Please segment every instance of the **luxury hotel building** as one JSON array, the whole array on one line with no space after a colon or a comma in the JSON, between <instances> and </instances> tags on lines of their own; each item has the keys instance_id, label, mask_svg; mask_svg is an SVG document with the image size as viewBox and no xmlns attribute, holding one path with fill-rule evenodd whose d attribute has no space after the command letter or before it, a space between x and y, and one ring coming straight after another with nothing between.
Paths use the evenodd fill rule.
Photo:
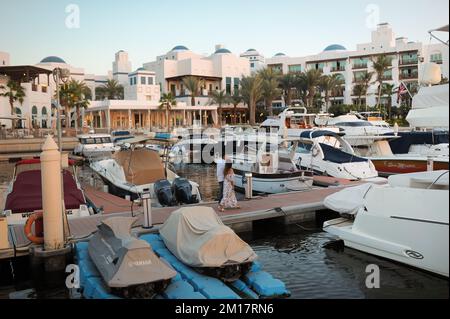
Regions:
<instances>
[{"instance_id":1,"label":"luxury hotel building","mask_svg":"<svg viewBox=\"0 0 450 319\"><path fill-rule=\"evenodd\" d=\"M449 78L449 60L448 47L442 44L426 44L408 41L405 37L396 38L389 24L384 23L379 25L372 33L371 42L356 45L356 50L347 50L344 46L336 44L330 45L318 54L301 57L290 57L280 52L271 58L266 58L255 49L250 49L237 56L221 45L217 45L212 54L204 55L193 52L183 45L178 45L163 55L157 56L155 61L149 62L133 71L127 52L122 50L117 52L110 71L105 75L87 74L83 68L72 66L59 57L51 56L45 58L35 65L21 66L11 66L9 53L0 52L0 84L5 86L9 78L13 78L21 83L25 91L24 103L14 102L15 117L19 118L17 125L28 128L55 128L55 85L51 71L57 67L69 69L71 79L85 82L92 92L88 98L92 100L88 108L83 111L84 125L95 128L120 129L147 129L167 126L165 111L160 109L160 98L162 94L171 92L178 103L170 114L170 125L218 125L217 105L211 103L211 92L222 90L231 95L239 89L241 77L252 74L265 67L273 68L281 73L300 72L315 68L326 74L338 74L344 83L336 96L332 97L332 104L353 104L356 99L353 89L358 79L366 73L373 71L372 61L382 54L392 57L392 66L386 71L384 80L397 86L402 82L412 91L417 87L421 76L421 64L432 61L441 65L442 77ZM116 79L124 88L124 100L96 100L96 88L106 83L108 79ZM223 105L223 123L247 123L247 107L241 103L235 108L231 105ZM11 127L12 120L8 98L0 98L0 125L4 128ZM195 104L191 105L191 95L182 81L188 77L195 77L201 80L201 88L195 99ZM365 103L370 106L377 105L377 83L370 85ZM274 101L273 107L285 107L284 100ZM381 102L388 103L388 96L383 96ZM68 114L67 120L73 121L73 114ZM392 96L392 105L396 106L396 98Z\"/></svg>"},{"instance_id":2,"label":"luxury hotel building","mask_svg":"<svg viewBox=\"0 0 450 319\"><path fill-rule=\"evenodd\" d=\"M433 62L441 65L442 76L448 79L449 75L449 56L448 47L442 44L426 44L409 41L404 37L396 37L390 25L385 23L378 25L377 29L372 32L371 42L357 45L356 50L347 50L344 46L337 44L328 45L321 53L302 57L290 57L282 53L278 53L274 57L266 59L267 66L285 74L289 72L300 72L315 68L326 74L339 74L345 84L336 96L332 98L332 104L356 104L356 97L353 90L355 84L365 73L374 71L372 65L377 56L384 54L392 58L392 66L386 71L384 79L387 83L394 84L397 88L402 81L413 93L417 88L422 71L421 64L428 62ZM373 106L377 104L377 94L378 84L374 83L368 88L367 101L363 99L362 104ZM285 107L282 100L274 101L274 107ZM388 97L384 95L381 99L382 104L388 104ZM397 98L392 96L392 105L397 105Z\"/></svg>"}]
</instances>

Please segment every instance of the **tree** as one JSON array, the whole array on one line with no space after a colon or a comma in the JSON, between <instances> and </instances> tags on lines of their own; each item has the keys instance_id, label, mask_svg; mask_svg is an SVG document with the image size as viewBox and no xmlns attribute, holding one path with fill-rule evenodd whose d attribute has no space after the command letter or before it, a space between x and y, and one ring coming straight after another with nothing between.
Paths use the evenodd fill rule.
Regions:
<instances>
[{"instance_id":1,"label":"tree","mask_svg":"<svg viewBox=\"0 0 450 319\"><path fill-rule=\"evenodd\" d=\"M122 85L116 80L112 79L108 79L106 83L100 87L96 88L96 95L102 100L106 98L110 100L122 100L124 97L124 89Z\"/></svg>"},{"instance_id":2,"label":"tree","mask_svg":"<svg viewBox=\"0 0 450 319\"><path fill-rule=\"evenodd\" d=\"M364 72L362 78L361 76L358 80L357 78L357 82L362 88L363 94L365 97L366 103L366 112L367 110L367 100L368 90L370 86L373 82L372 80L374 73L375 72Z\"/></svg>"},{"instance_id":3,"label":"tree","mask_svg":"<svg viewBox=\"0 0 450 319\"><path fill-rule=\"evenodd\" d=\"M188 76L188 77L183 78L183 83L185 87L189 90L191 98L191 106L195 106L195 97L199 95L199 92L203 82L196 77L192 76Z\"/></svg>"},{"instance_id":4,"label":"tree","mask_svg":"<svg viewBox=\"0 0 450 319\"><path fill-rule=\"evenodd\" d=\"M357 106L360 107L361 105L361 97L364 95L366 95L366 89L363 84L359 83L355 85L353 89L353 95L357 96Z\"/></svg>"},{"instance_id":5,"label":"tree","mask_svg":"<svg viewBox=\"0 0 450 319\"><path fill-rule=\"evenodd\" d=\"M290 106L291 105L292 97L292 91L296 84L296 78L294 74L293 73L289 73L287 74L281 75L278 80L284 96L286 106Z\"/></svg>"},{"instance_id":6,"label":"tree","mask_svg":"<svg viewBox=\"0 0 450 319\"><path fill-rule=\"evenodd\" d=\"M389 121L391 119L392 111L392 96L396 93L395 86L394 84L384 83L382 90L382 95L387 95L388 97L388 117Z\"/></svg>"},{"instance_id":7,"label":"tree","mask_svg":"<svg viewBox=\"0 0 450 319\"><path fill-rule=\"evenodd\" d=\"M170 131L170 127L169 114L173 107L176 107L177 103L175 98L173 97L172 93L165 93L161 96L159 108L161 110L165 110L166 114L166 122L168 127L168 131Z\"/></svg>"},{"instance_id":8,"label":"tree","mask_svg":"<svg viewBox=\"0 0 450 319\"><path fill-rule=\"evenodd\" d=\"M262 98L262 81L261 77L257 76L244 76L241 81L241 92L243 99L248 106L249 110L249 117L250 125L255 125L255 119L256 105L258 101Z\"/></svg>"},{"instance_id":9,"label":"tree","mask_svg":"<svg viewBox=\"0 0 450 319\"><path fill-rule=\"evenodd\" d=\"M18 102L22 105L24 101L24 99L26 95L24 89L21 85L21 84L15 81L11 80L10 79L7 83L6 87L4 86L0 86L0 90L4 90L7 92L1 93L0 92L0 97L5 97L9 100L11 116L15 116L14 102ZM16 120L12 118L12 128L16 128Z\"/></svg>"},{"instance_id":10,"label":"tree","mask_svg":"<svg viewBox=\"0 0 450 319\"><path fill-rule=\"evenodd\" d=\"M211 97L209 103L211 105L215 104L218 105L218 118L219 126L223 125L222 124L222 106L225 104L231 103L231 99L229 95L227 94L226 94L225 90L220 90L222 91L214 91L211 93Z\"/></svg>"},{"instance_id":11,"label":"tree","mask_svg":"<svg viewBox=\"0 0 450 319\"><path fill-rule=\"evenodd\" d=\"M313 107L314 102L314 98L316 94L317 89L320 83L320 78L321 80L322 72L319 70L315 69L311 69L306 72L307 73L303 73L299 76L301 76L308 93L307 94L307 106L309 107Z\"/></svg>"},{"instance_id":12,"label":"tree","mask_svg":"<svg viewBox=\"0 0 450 319\"><path fill-rule=\"evenodd\" d=\"M233 95L230 98L233 105L233 124L236 124L236 118L237 114L236 109L237 111L237 107L243 100L243 96L242 98L241 93L239 90L235 90Z\"/></svg>"},{"instance_id":13,"label":"tree","mask_svg":"<svg viewBox=\"0 0 450 319\"><path fill-rule=\"evenodd\" d=\"M272 68L264 68L258 72L258 76L262 77L263 82L262 87L263 93L263 97L265 101L265 105L268 112L270 116L273 116L273 106L272 108L273 100L281 95L281 91L279 88L280 84L277 78L277 74L273 70Z\"/></svg>"},{"instance_id":14,"label":"tree","mask_svg":"<svg viewBox=\"0 0 450 319\"><path fill-rule=\"evenodd\" d=\"M388 57L385 55L380 55L377 59L372 61L373 63L373 68L375 71L376 77L376 81L379 83L378 92L377 108L380 108L381 102L382 88L383 90L384 75L387 70L392 66L392 59ZM381 109L378 110L381 112Z\"/></svg>"},{"instance_id":15,"label":"tree","mask_svg":"<svg viewBox=\"0 0 450 319\"><path fill-rule=\"evenodd\" d=\"M321 90L325 93L325 104L326 112L328 112L329 103L330 97L330 95L333 95L337 88L341 87L342 83L343 85L343 81L341 78L340 74L334 74L330 75L322 75L319 80L319 86Z\"/></svg>"},{"instance_id":16,"label":"tree","mask_svg":"<svg viewBox=\"0 0 450 319\"><path fill-rule=\"evenodd\" d=\"M89 101L86 99L86 95L90 94L90 90L87 86L83 81L79 81L72 79L67 83L62 85L59 91L60 97L60 104L64 107L66 119L65 120L65 126L66 128L70 127L70 113L74 108L76 112L75 127L78 128L78 120L80 117L80 109L85 108L89 105Z\"/></svg>"}]
</instances>

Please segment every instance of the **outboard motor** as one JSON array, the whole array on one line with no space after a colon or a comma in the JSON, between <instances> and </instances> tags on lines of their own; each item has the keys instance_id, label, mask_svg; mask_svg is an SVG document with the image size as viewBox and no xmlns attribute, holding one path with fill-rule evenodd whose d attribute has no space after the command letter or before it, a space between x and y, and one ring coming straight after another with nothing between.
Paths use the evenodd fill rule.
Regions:
<instances>
[{"instance_id":1,"label":"outboard motor","mask_svg":"<svg viewBox=\"0 0 450 319\"><path fill-rule=\"evenodd\" d=\"M104 281L114 294L127 298L151 298L158 293L163 292L170 282L171 278L176 277L176 272L159 258L153 251L151 246L145 241L131 236L131 228L138 218L126 217L113 217L105 220L98 226L98 230L89 241L88 249L89 255L102 277Z\"/></svg>"},{"instance_id":2,"label":"outboard motor","mask_svg":"<svg viewBox=\"0 0 450 319\"><path fill-rule=\"evenodd\" d=\"M185 178L177 178L172 182L172 187L173 193L177 202L180 203L190 204L194 204L199 202L197 195L193 195L192 192L192 186L189 181Z\"/></svg>"},{"instance_id":3,"label":"outboard motor","mask_svg":"<svg viewBox=\"0 0 450 319\"><path fill-rule=\"evenodd\" d=\"M167 180L158 180L154 185L154 192L156 195L160 204L163 206L174 206L176 205L176 201L172 193L172 187L169 181Z\"/></svg>"}]
</instances>

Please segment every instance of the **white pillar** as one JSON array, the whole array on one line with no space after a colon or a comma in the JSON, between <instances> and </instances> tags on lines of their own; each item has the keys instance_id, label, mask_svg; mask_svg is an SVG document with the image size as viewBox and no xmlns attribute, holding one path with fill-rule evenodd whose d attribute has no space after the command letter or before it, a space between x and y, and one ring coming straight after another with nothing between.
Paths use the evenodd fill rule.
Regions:
<instances>
[{"instance_id":1,"label":"white pillar","mask_svg":"<svg viewBox=\"0 0 450 319\"><path fill-rule=\"evenodd\" d=\"M64 240L62 202L61 154L58 150L58 146L52 138L52 137L48 135L42 148L42 152L40 156L41 164L41 171L43 214L44 232L44 250L56 250L64 247Z\"/></svg>"}]
</instances>

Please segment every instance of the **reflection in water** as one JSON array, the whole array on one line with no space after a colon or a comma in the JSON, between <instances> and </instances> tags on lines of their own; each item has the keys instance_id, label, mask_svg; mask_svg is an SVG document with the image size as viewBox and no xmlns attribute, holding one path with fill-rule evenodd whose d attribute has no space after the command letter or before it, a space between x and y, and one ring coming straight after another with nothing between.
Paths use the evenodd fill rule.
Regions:
<instances>
[{"instance_id":1,"label":"reflection in water","mask_svg":"<svg viewBox=\"0 0 450 319\"><path fill-rule=\"evenodd\" d=\"M448 298L448 280L417 270L351 249L346 248L341 252L321 247L333 238L328 234L320 231L306 232L295 226L288 229L283 229L266 227L251 234L242 235L243 239L249 242L257 254L264 270L285 282L292 294L292 298ZM207 166L194 164L188 165L179 164L174 167L179 175L195 181L199 184L204 200L214 200L218 193L218 187L215 175L216 169L214 165ZM368 264L377 264L380 268L380 289L367 289L365 283L367 274L365 270ZM12 176L14 164L0 163L0 184L8 183ZM84 167L79 173L79 179L85 182L93 175L89 167ZM101 180L96 178L97 188L101 189ZM0 288L0 298L2 293Z\"/></svg>"}]
</instances>

